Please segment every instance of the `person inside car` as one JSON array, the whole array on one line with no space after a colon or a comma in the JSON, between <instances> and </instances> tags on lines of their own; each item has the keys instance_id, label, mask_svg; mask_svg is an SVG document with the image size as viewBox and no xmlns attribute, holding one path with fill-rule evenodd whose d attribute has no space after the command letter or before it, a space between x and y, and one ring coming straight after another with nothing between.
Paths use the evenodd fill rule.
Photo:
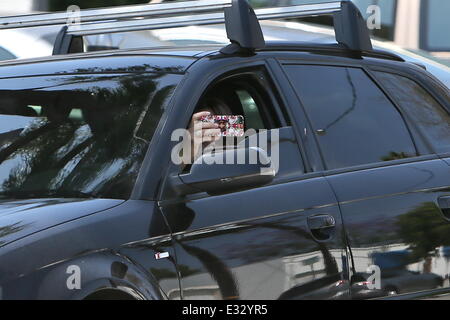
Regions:
<instances>
[{"instance_id":1,"label":"person inside car","mask_svg":"<svg viewBox=\"0 0 450 320\"><path fill-rule=\"evenodd\" d=\"M218 123L204 122L203 123L202 118L212 115L232 115L232 109L222 100L215 97L208 97L200 105L200 106L193 115L188 128L191 140L191 163L203 154L203 150L211 147L215 142L221 138L221 133L222 131Z\"/></svg>"}]
</instances>

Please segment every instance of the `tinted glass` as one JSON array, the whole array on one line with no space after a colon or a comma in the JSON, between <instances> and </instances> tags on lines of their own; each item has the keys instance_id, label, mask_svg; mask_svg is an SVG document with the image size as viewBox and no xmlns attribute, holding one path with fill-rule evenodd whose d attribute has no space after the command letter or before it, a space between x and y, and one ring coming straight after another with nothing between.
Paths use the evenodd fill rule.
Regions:
<instances>
[{"instance_id":1,"label":"tinted glass","mask_svg":"<svg viewBox=\"0 0 450 320\"><path fill-rule=\"evenodd\" d=\"M111 75L101 76L87 75L12 79L0 80L0 198L77 197L97 197L126 199L131 192L147 148L164 109L180 76L156 74L140 75Z\"/></svg>"},{"instance_id":2,"label":"tinted glass","mask_svg":"<svg viewBox=\"0 0 450 320\"><path fill-rule=\"evenodd\" d=\"M298 92L304 106L308 114L322 151L327 167L332 169L411 157L416 155L416 151L408 130L401 116L397 110L382 92L366 74L363 70L354 68L315 66L299 65L285 66L293 84Z\"/></svg>"},{"instance_id":3,"label":"tinted glass","mask_svg":"<svg viewBox=\"0 0 450 320\"><path fill-rule=\"evenodd\" d=\"M414 81L404 77L388 73L376 72L377 75L383 83L386 88L393 96L416 125L418 126L437 152L450 152L450 115L433 97Z\"/></svg>"}]
</instances>

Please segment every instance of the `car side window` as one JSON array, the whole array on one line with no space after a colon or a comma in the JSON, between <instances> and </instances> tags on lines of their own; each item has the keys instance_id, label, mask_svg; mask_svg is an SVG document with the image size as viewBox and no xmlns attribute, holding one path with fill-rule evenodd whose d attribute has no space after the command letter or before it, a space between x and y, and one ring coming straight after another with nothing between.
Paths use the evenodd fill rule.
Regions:
<instances>
[{"instance_id":1,"label":"car side window","mask_svg":"<svg viewBox=\"0 0 450 320\"><path fill-rule=\"evenodd\" d=\"M257 141L259 147L265 150L272 160L277 162L276 165L278 169L275 181L296 176L305 172L303 161L294 131L288 119L281 120L277 115L277 110L282 108L275 95L268 75L260 70L254 73L246 72L215 81L203 95L198 104L194 114L212 106L208 101L217 101L216 106L210 109L215 115L242 115L244 119L245 137L234 138L234 144L248 147ZM229 138L223 138L221 144L215 143L215 152L221 148L225 149L225 143L229 143ZM187 165L182 168L184 172L190 171L191 166ZM203 154L210 152L205 147ZM227 108L217 107L225 104ZM194 160L198 159L197 155Z\"/></svg>"},{"instance_id":2,"label":"car side window","mask_svg":"<svg viewBox=\"0 0 450 320\"><path fill-rule=\"evenodd\" d=\"M405 77L385 72L375 72L375 74L385 88L399 104L399 105L421 131L428 141L433 147L435 151L439 153L450 152L450 114L424 89L416 82Z\"/></svg>"},{"instance_id":3,"label":"car side window","mask_svg":"<svg viewBox=\"0 0 450 320\"><path fill-rule=\"evenodd\" d=\"M409 131L400 113L374 82L367 75L362 69L357 68L309 65L286 65L285 68L292 83L296 90L308 116L320 147L327 169L335 169L412 157L417 156L417 152Z\"/></svg>"}]
</instances>

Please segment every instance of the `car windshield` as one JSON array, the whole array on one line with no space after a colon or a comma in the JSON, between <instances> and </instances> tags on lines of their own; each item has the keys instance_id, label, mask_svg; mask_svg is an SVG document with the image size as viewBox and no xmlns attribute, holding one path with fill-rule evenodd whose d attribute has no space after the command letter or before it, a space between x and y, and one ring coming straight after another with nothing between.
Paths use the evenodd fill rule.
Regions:
<instances>
[{"instance_id":1,"label":"car windshield","mask_svg":"<svg viewBox=\"0 0 450 320\"><path fill-rule=\"evenodd\" d=\"M109 74L105 75L52 76L0 79L0 198L7 199L52 197L77 198L104 198L127 199L132 190L150 141L175 87L181 76L170 74L154 74L126 75Z\"/></svg>"}]
</instances>

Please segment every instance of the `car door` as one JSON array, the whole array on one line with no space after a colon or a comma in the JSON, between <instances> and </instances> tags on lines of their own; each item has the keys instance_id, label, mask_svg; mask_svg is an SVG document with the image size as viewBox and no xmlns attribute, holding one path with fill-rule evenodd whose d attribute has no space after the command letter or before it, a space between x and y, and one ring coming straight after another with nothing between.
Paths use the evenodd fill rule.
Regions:
<instances>
[{"instance_id":1,"label":"car door","mask_svg":"<svg viewBox=\"0 0 450 320\"><path fill-rule=\"evenodd\" d=\"M159 204L172 231L181 286L181 292L172 291L171 299L292 299L325 298L336 299L348 297L347 253L342 230L342 220L334 193L325 179L305 168L304 159L298 144L297 133L288 116L279 117L284 114L291 114L285 106L289 103L280 98L268 70L262 66L246 72L243 79L240 70L232 71L237 83L247 83L241 88L233 87L240 98L246 121L256 126L262 118L268 133L267 151L273 158L275 149L279 149L279 169L271 183L259 186L236 185L235 189L209 194L202 190L179 196L168 186ZM182 174L179 166L171 164L169 176ZM270 122L279 124L274 127L266 124ZM258 131L259 138L262 131Z\"/></svg>"},{"instance_id":2,"label":"car door","mask_svg":"<svg viewBox=\"0 0 450 320\"><path fill-rule=\"evenodd\" d=\"M450 168L437 153L449 152L450 126L448 113L423 89L413 80L382 73L378 74L384 84L383 88L363 68L339 66L297 65L285 63L284 67L306 110L325 163L324 175L336 194L340 206L352 256L352 297L356 299L384 297L399 294L404 298L419 297L448 289L448 245L450 241L450 225L448 221L448 198L450 194Z\"/></svg>"}]
</instances>

